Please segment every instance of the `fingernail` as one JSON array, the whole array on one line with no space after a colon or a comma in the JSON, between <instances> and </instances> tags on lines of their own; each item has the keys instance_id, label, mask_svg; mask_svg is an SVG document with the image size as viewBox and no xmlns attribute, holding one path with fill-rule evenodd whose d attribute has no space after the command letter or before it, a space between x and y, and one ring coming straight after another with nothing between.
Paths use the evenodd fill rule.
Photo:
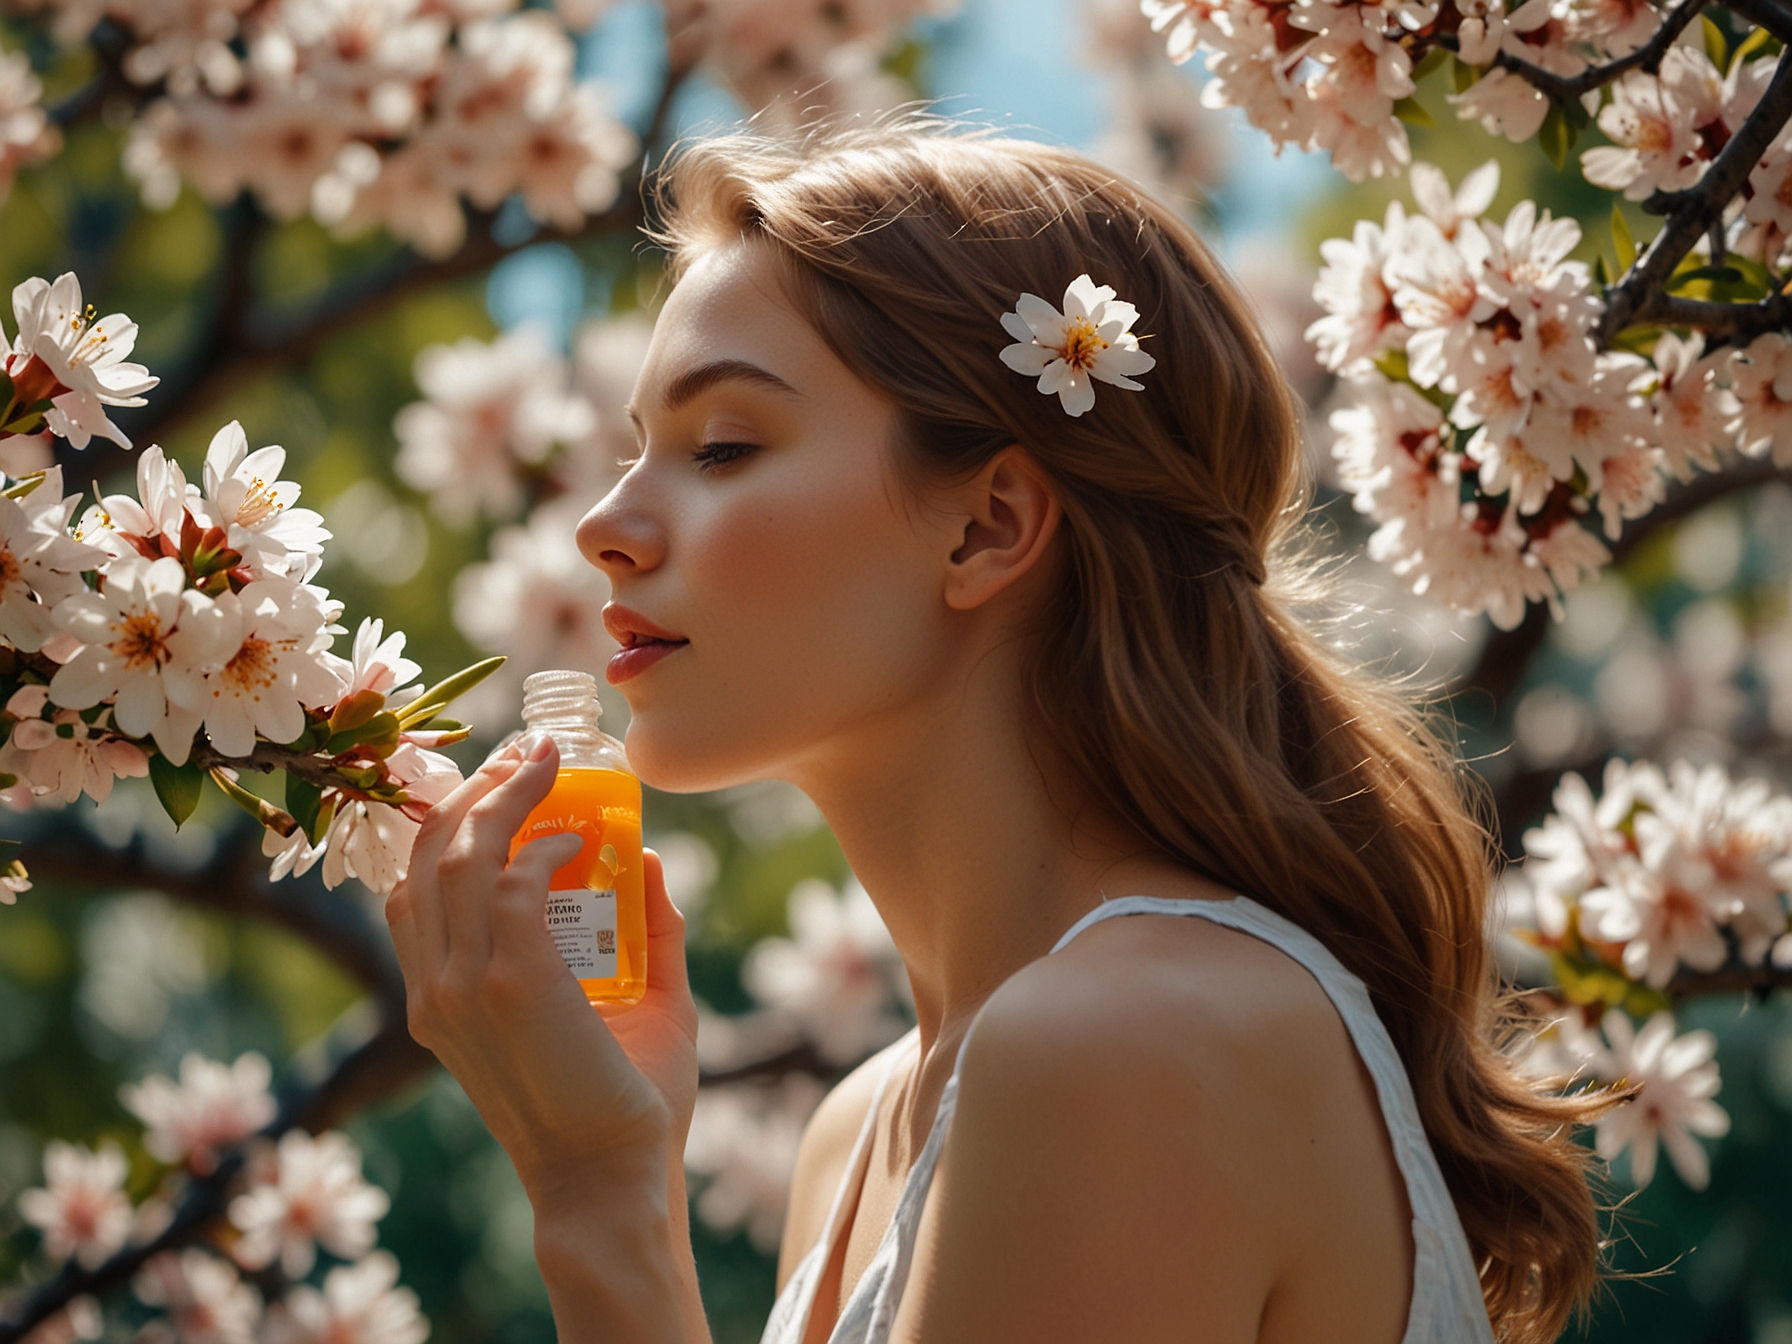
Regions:
<instances>
[{"instance_id":1,"label":"fingernail","mask_svg":"<svg viewBox=\"0 0 1792 1344\"><path fill-rule=\"evenodd\" d=\"M523 758L532 763L544 760L553 744L550 735L536 730L525 735L517 744L519 751Z\"/></svg>"}]
</instances>

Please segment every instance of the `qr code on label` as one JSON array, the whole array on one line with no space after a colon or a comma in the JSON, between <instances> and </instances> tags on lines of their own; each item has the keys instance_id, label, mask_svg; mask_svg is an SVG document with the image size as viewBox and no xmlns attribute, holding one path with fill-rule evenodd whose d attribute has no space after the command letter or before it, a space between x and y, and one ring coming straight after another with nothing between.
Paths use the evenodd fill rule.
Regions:
<instances>
[{"instance_id":1,"label":"qr code on label","mask_svg":"<svg viewBox=\"0 0 1792 1344\"><path fill-rule=\"evenodd\" d=\"M613 954L616 950L615 930L599 929L596 933L596 950L601 955Z\"/></svg>"}]
</instances>

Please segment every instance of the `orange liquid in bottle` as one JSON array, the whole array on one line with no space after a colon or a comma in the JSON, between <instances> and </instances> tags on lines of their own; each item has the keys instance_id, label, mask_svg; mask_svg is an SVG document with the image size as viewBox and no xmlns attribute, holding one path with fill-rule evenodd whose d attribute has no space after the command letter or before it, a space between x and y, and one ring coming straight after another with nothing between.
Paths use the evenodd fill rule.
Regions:
<instances>
[{"instance_id":1,"label":"orange liquid in bottle","mask_svg":"<svg viewBox=\"0 0 1792 1344\"><path fill-rule=\"evenodd\" d=\"M512 853L531 840L572 830L584 835L584 849L551 878L546 916L550 933L592 1005L633 1005L645 992L647 942L641 828L641 785L632 774L599 768L562 768L549 795L534 809L512 842Z\"/></svg>"}]
</instances>

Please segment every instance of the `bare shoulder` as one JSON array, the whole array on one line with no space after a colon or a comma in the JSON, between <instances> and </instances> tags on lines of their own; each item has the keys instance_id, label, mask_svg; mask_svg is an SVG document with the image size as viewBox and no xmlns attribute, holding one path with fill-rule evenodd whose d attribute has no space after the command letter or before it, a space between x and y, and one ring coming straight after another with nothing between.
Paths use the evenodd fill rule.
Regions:
<instances>
[{"instance_id":1,"label":"bare shoulder","mask_svg":"<svg viewBox=\"0 0 1792 1344\"><path fill-rule=\"evenodd\" d=\"M904 1047L900 1040L857 1067L828 1092L807 1123L797 1153L779 1259L777 1282L780 1291L800 1260L822 1235L831 1204L891 1053Z\"/></svg>"},{"instance_id":2,"label":"bare shoulder","mask_svg":"<svg viewBox=\"0 0 1792 1344\"><path fill-rule=\"evenodd\" d=\"M1327 993L1299 962L1260 938L1198 917L1142 914L1107 919L1086 930L1059 953L1033 962L998 988L980 1014L966 1066L998 1056L1011 1068L1049 1055L1062 1067L1068 1058L1108 1081L1174 1088L1199 1081L1207 1106L1247 1112L1270 1106L1272 1124L1295 1122L1303 1111L1327 1112L1327 1085L1351 1083L1356 1059L1347 1031Z\"/></svg>"},{"instance_id":3,"label":"bare shoulder","mask_svg":"<svg viewBox=\"0 0 1792 1344\"><path fill-rule=\"evenodd\" d=\"M1293 1289L1310 1298L1368 1272L1400 1309L1403 1208L1373 1093L1330 998L1300 963L1263 941L1199 918L1140 914L1104 921L1007 980L982 1008L966 1049L952 1129L924 1222L925 1288L900 1320L899 1338L1007 1340L1083 1334L1143 1341L1185 1338L1192 1319L1212 1341L1259 1340ZM1350 1261L1348 1238L1361 1233L1377 1248L1375 1260ZM1015 1285L999 1304L987 1288L992 1275ZM1114 1283L1125 1283L1124 1320L1115 1319Z\"/></svg>"}]
</instances>

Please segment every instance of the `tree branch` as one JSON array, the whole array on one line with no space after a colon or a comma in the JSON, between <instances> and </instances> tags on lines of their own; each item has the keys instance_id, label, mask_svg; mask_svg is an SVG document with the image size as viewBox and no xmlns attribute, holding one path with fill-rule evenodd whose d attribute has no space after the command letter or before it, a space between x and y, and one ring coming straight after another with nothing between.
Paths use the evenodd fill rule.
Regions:
<instances>
[{"instance_id":1,"label":"tree branch","mask_svg":"<svg viewBox=\"0 0 1792 1344\"><path fill-rule=\"evenodd\" d=\"M1566 103L1609 83L1631 70L1640 67L1652 73L1658 69L1662 57L1684 29L1705 7L1709 0L1684 0L1666 15L1658 29L1643 46L1625 56L1604 64L1589 67L1572 76L1559 75L1502 51L1497 52L1493 64L1521 77L1558 104Z\"/></svg>"},{"instance_id":2,"label":"tree branch","mask_svg":"<svg viewBox=\"0 0 1792 1344\"><path fill-rule=\"evenodd\" d=\"M1741 189L1767 149L1792 115L1792 61L1781 61L1758 105L1713 161L1702 179L1693 187L1674 193L1657 193L1644 203L1644 209L1669 216L1646 253L1606 296L1606 308L1594 333L1595 344L1606 349L1617 335L1637 320L1636 314L1660 294L1681 259L1691 250L1713 220L1721 219L1724 207Z\"/></svg>"},{"instance_id":3,"label":"tree branch","mask_svg":"<svg viewBox=\"0 0 1792 1344\"><path fill-rule=\"evenodd\" d=\"M41 834L25 839L22 855L34 878L86 889L145 889L218 914L262 919L300 937L341 968L383 1004L403 1005L404 984L386 931L376 926L360 902L326 890L314 875L273 884L258 846L262 829L246 818L231 827L210 862L185 871L160 860L140 838L119 849L106 848L69 817L59 816Z\"/></svg>"},{"instance_id":4,"label":"tree branch","mask_svg":"<svg viewBox=\"0 0 1792 1344\"><path fill-rule=\"evenodd\" d=\"M1630 318L1630 323L1693 328L1740 345L1766 332L1783 330L1792 325L1792 294L1780 292L1754 303L1726 303L1676 297L1656 288L1643 296Z\"/></svg>"},{"instance_id":5,"label":"tree branch","mask_svg":"<svg viewBox=\"0 0 1792 1344\"><path fill-rule=\"evenodd\" d=\"M1721 0L1725 7L1741 18L1765 30L1782 43L1792 43L1792 11L1778 0Z\"/></svg>"}]
</instances>

